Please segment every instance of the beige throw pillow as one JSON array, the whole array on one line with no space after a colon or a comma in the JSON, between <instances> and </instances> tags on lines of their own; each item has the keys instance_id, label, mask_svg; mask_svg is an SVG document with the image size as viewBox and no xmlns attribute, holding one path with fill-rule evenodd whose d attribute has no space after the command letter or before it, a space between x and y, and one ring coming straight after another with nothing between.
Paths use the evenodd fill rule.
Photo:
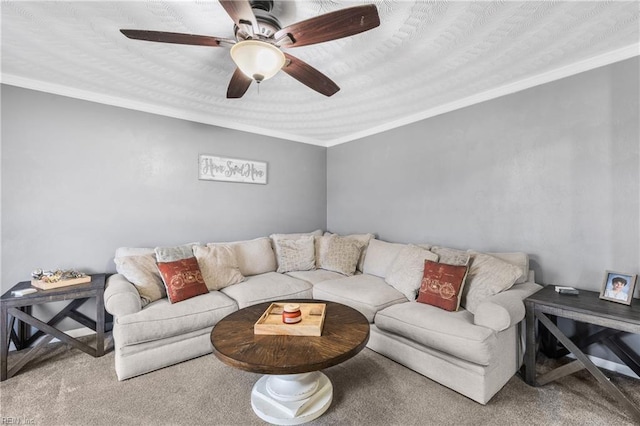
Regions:
<instances>
[{"instance_id":1,"label":"beige throw pillow","mask_svg":"<svg viewBox=\"0 0 640 426\"><path fill-rule=\"evenodd\" d=\"M516 280L516 284L524 283L528 281L529 271L529 258L528 254L521 252L507 252L503 253L485 253L487 254L514 265L519 267L521 269L521 273L520 277Z\"/></svg>"},{"instance_id":2,"label":"beige throw pillow","mask_svg":"<svg viewBox=\"0 0 640 426\"><path fill-rule=\"evenodd\" d=\"M395 288L406 296L409 301L415 301L423 278L425 266L425 260L429 260L434 262L438 262L438 255L416 245L410 244L402 249L391 266L390 270L385 279L387 283Z\"/></svg>"},{"instance_id":3,"label":"beige throw pillow","mask_svg":"<svg viewBox=\"0 0 640 426\"><path fill-rule=\"evenodd\" d=\"M456 249L448 248L444 247L434 246L429 250L439 256L439 263L443 263L451 265L468 265L470 260L470 254L464 251Z\"/></svg>"},{"instance_id":4,"label":"beige throw pillow","mask_svg":"<svg viewBox=\"0 0 640 426\"><path fill-rule=\"evenodd\" d=\"M272 244L273 250L277 261L281 255L279 252L279 242L285 240L297 240L302 237L306 237L310 236L317 237L322 237L322 230L320 229L315 230L315 231L307 233L300 233L278 234L271 234L269 237ZM317 255L314 247L314 269L317 259ZM279 261L278 264L279 267Z\"/></svg>"},{"instance_id":5,"label":"beige throw pillow","mask_svg":"<svg viewBox=\"0 0 640 426\"><path fill-rule=\"evenodd\" d=\"M303 271L315 269L315 256L314 235L308 235L293 239L286 238L274 240L277 262L278 265L277 272L282 273L293 271Z\"/></svg>"},{"instance_id":6,"label":"beige throw pillow","mask_svg":"<svg viewBox=\"0 0 640 426\"><path fill-rule=\"evenodd\" d=\"M140 296L143 307L150 303L161 299L167 297L166 290L159 271L157 267L155 254L149 252L148 254L125 256L118 256L113 259L116 265L116 271L121 274L130 282L134 285Z\"/></svg>"},{"instance_id":7,"label":"beige throw pillow","mask_svg":"<svg viewBox=\"0 0 640 426\"><path fill-rule=\"evenodd\" d=\"M321 239L321 244L319 244L319 262L318 267L327 270L336 272L350 276L356 272L357 265L360 258L364 243L349 237L341 237L335 234L324 237L318 237L315 239Z\"/></svg>"},{"instance_id":8,"label":"beige throw pillow","mask_svg":"<svg viewBox=\"0 0 640 426\"><path fill-rule=\"evenodd\" d=\"M163 263L172 262L189 258L194 257L193 252L193 247L200 243L190 243L178 246L162 247L157 247L154 249L155 251L157 261Z\"/></svg>"},{"instance_id":9,"label":"beige throw pillow","mask_svg":"<svg viewBox=\"0 0 640 426\"><path fill-rule=\"evenodd\" d=\"M365 234L354 234L344 235L343 237L352 239L361 242L363 245L356 269L357 271L362 272L364 267L364 263L369 243L370 240L375 238L374 234L369 233ZM328 236L335 235L339 236L341 235L325 232L324 236ZM318 259L318 246L316 246L316 259Z\"/></svg>"},{"instance_id":10,"label":"beige throw pillow","mask_svg":"<svg viewBox=\"0 0 640 426\"><path fill-rule=\"evenodd\" d=\"M228 245L216 245L214 246L194 246L193 251L205 283L209 291L218 290L243 281L244 277L240 272L234 249Z\"/></svg>"},{"instance_id":11,"label":"beige throw pillow","mask_svg":"<svg viewBox=\"0 0 640 426\"><path fill-rule=\"evenodd\" d=\"M476 309L483 300L510 288L521 275L521 269L516 266L492 256L486 254L475 252L471 252L472 260L468 273L461 303L470 313L475 313Z\"/></svg>"}]
</instances>

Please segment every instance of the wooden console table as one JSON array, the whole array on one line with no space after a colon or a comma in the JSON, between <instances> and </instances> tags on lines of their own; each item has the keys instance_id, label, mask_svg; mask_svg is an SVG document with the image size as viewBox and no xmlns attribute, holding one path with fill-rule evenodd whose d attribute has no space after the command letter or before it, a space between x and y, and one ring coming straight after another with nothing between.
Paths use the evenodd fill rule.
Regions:
<instances>
[{"instance_id":1,"label":"wooden console table","mask_svg":"<svg viewBox=\"0 0 640 426\"><path fill-rule=\"evenodd\" d=\"M80 350L95 357L104 355L105 330L106 332L104 302L105 274L95 274L90 283L67 286L48 290L42 290L22 296L12 296L12 291L30 288L32 284L28 281L18 283L0 297L0 382L8 379L33 358L41 348L55 338ZM55 325L67 317L83 325L96 331L96 347L94 348L72 337L56 328ZM31 311L32 306L50 302L68 301L72 301L50 320L46 323L32 316ZM13 341L17 350L28 348L42 336L45 336L8 370L8 345ZM75 310L92 297L96 297L96 321ZM30 336L30 325L40 330ZM18 319L18 331L14 330L15 319Z\"/></svg>"},{"instance_id":2,"label":"wooden console table","mask_svg":"<svg viewBox=\"0 0 640 426\"><path fill-rule=\"evenodd\" d=\"M609 347L627 366L640 376L640 357L629 347L619 339L619 334L626 333L640 334L640 300L636 300L629 306L599 299L599 293L583 290L577 296L558 294L553 286L549 286L525 299L526 315L526 334L527 342L525 356L525 380L528 385L539 386L586 368L609 393L624 406L633 419L640 422L640 410L637 404L627 398L582 351L588 346L597 342ZM551 371L540 377L536 378L536 319L545 327L578 359ZM547 315L551 315L590 324L606 327L606 328L576 343L566 336Z\"/></svg>"}]
</instances>

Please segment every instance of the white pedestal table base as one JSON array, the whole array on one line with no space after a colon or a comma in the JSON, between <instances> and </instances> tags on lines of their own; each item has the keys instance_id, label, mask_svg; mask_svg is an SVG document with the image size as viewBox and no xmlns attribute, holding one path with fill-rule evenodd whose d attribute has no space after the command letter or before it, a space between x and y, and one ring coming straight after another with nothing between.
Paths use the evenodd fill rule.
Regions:
<instances>
[{"instance_id":1,"label":"white pedestal table base","mask_svg":"<svg viewBox=\"0 0 640 426\"><path fill-rule=\"evenodd\" d=\"M317 371L308 373L285 375L265 375L257 381L252 390L251 401L254 412L262 419L270 423L278 425L298 425L314 420L323 414L329 407L332 401L333 387L327 376Z\"/></svg>"}]
</instances>

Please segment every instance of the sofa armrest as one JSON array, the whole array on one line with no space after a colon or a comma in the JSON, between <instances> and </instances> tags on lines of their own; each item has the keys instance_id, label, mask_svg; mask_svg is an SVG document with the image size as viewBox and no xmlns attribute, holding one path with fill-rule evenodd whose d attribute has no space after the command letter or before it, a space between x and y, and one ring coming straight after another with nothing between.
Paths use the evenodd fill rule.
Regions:
<instances>
[{"instance_id":1,"label":"sofa armrest","mask_svg":"<svg viewBox=\"0 0 640 426\"><path fill-rule=\"evenodd\" d=\"M524 299L541 289L543 287L531 281L515 285L505 291L488 298L479 304L474 317L474 323L497 331L505 330L518 323L524 318L525 314Z\"/></svg>"},{"instance_id":2,"label":"sofa armrest","mask_svg":"<svg viewBox=\"0 0 640 426\"><path fill-rule=\"evenodd\" d=\"M104 291L105 310L115 317L126 315L138 312L142 309L142 303L139 294L134 285L127 280L123 275L119 274L115 274L107 278L105 292Z\"/></svg>"}]
</instances>

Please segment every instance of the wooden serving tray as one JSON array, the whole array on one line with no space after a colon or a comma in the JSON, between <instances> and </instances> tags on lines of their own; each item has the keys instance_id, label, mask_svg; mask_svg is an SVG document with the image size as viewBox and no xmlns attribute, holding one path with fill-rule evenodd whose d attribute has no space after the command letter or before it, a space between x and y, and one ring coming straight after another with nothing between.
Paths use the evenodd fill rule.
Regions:
<instances>
[{"instance_id":1,"label":"wooden serving tray","mask_svg":"<svg viewBox=\"0 0 640 426\"><path fill-rule=\"evenodd\" d=\"M69 286L87 283L91 282L91 276L87 276L85 277L77 278L65 280L61 280L56 282L51 282L51 283L40 280L31 279L31 284L32 286L43 290L47 290L57 288Z\"/></svg>"},{"instance_id":2,"label":"wooden serving tray","mask_svg":"<svg viewBox=\"0 0 640 426\"><path fill-rule=\"evenodd\" d=\"M320 303L297 303L300 307L302 318L300 322L292 324L285 324L282 320L282 313L285 305L292 302L277 302L271 304L254 325L254 334L265 335L285 335L308 336L321 336L326 312L326 304Z\"/></svg>"}]
</instances>

